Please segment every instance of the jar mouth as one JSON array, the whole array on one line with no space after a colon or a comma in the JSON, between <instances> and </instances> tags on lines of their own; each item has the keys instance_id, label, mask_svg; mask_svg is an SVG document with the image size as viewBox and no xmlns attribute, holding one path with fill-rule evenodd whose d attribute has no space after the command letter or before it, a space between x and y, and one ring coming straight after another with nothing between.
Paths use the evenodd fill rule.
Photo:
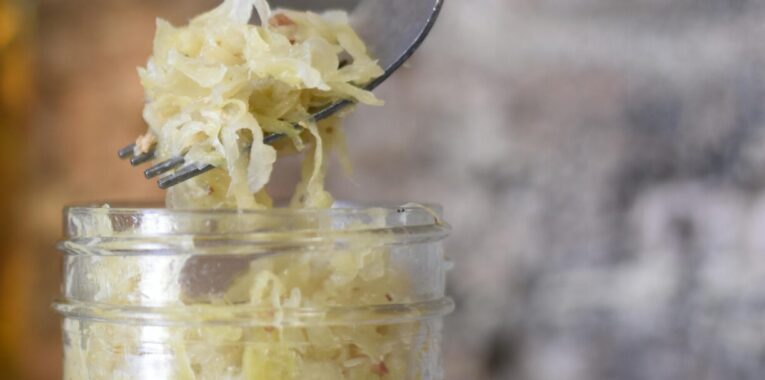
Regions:
<instances>
[{"instance_id":1,"label":"jar mouth","mask_svg":"<svg viewBox=\"0 0 765 380\"><path fill-rule=\"evenodd\" d=\"M105 201L71 205L64 207L65 214L83 214L87 213L100 214L128 214L159 213L167 215L223 215L280 216L290 215L297 216L320 215L342 216L348 214L354 214L384 211L392 213L403 213L424 212L433 217L442 218L442 206L434 203L420 202L392 203L369 203L338 201L330 208L299 208L277 207L265 209L196 209L190 208L172 209L164 207L162 203L156 202L111 202Z\"/></svg>"},{"instance_id":2,"label":"jar mouth","mask_svg":"<svg viewBox=\"0 0 765 380\"><path fill-rule=\"evenodd\" d=\"M214 253L223 250L226 254L247 253L255 246L269 248L294 245L305 249L313 245L338 244L351 244L355 241L367 244L377 242L382 245L418 243L443 239L451 229L442 219L441 207L433 204L410 203L399 205L368 205L337 202L335 207L327 209L289 209L285 208L236 210L166 209L144 204L84 205L67 207L64 211L66 240L58 246L66 253L115 254L167 253L178 254L192 246L194 254Z\"/></svg>"}]
</instances>

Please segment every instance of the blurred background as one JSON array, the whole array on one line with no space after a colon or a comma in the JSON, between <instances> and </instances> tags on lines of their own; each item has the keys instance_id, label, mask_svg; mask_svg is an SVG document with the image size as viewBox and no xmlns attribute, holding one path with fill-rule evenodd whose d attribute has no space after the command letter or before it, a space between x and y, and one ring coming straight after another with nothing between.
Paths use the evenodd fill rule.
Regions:
<instances>
[{"instance_id":1,"label":"blurred background","mask_svg":"<svg viewBox=\"0 0 765 380\"><path fill-rule=\"evenodd\" d=\"M441 19L421 51L377 92L388 103L382 108L363 107L347 121L348 144L357 169L351 181L335 168L329 188L340 198L373 201L428 201L442 203L455 230L447 246L456 266L450 277L450 291L460 306L447 321L444 354L448 380L487 379L555 380L644 379L765 379L765 41L765 6L754 0L447 0ZM157 15L178 24L215 4L216 0L159 1L143 0L0 0L0 374L3 379L60 379L58 320L48 306L58 291L60 257L54 247L61 234L61 209L65 204L97 200L161 199L162 194L136 170L117 160L115 151L145 129L141 116L143 97L135 69L148 58Z\"/></svg>"}]
</instances>

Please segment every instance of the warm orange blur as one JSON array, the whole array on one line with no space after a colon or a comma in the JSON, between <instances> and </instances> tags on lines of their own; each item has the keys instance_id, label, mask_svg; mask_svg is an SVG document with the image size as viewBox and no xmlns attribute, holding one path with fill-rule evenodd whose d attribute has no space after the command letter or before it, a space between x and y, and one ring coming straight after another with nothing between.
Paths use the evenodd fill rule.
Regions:
<instances>
[{"instance_id":1,"label":"warm orange blur","mask_svg":"<svg viewBox=\"0 0 765 380\"><path fill-rule=\"evenodd\" d=\"M34 329L29 300L34 298L32 280L33 259L18 237L23 230L19 224L21 209L18 201L24 192L22 187L25 174L21 163L26 152L24 146L28 136L28 127L33 91L33 71L31 23L31 10L18 1L1 0L0 5L0 371L4 378L21 378L25 372L24 354L38 343L39 334L27 334ZM55 357L50 355L51 363L55 363Z\"/></svg>"}]
</instances>

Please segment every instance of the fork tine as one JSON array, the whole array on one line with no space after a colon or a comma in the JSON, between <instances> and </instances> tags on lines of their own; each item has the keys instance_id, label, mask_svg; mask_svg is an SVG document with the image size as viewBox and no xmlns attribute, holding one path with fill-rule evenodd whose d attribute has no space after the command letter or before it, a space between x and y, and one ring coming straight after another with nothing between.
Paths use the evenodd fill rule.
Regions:
<instances>
[{"instance_id":1,"label":"fork tine","mask_svg":"<svg viewBox=\"0 0 765 380\"><path fill-rule=\"evenodd\" d=\"M155 157L155 151L153 150L133 157L130 161L131 165L136 166L137 166L154 159Z\"/></svg>"},{"instance_id":2,"label":"fork tine","mask_svg":"<svg viewBox=\"0 0 765 380\"><path fill-rule=\"evenodd\" d=\"M280 133L274 133L264 137L263 143L264 141L264 144L270 144L286 136L286 134Z\"/></svg>"},{"instance_id":3,"label":"fork tine","mask_svg":"<svg viewBox=\"0 0 765 380\"><path fill-rule=\"evenodd\" d=\"M166 189L213 169L215 167L211 165L200 166L192 164L180 168L174 173L158 179L158 184L161 189ZM185 159L181 156L178 156L159 163L145 170L144 174L147 179L151 179L171 170L185 163ZM126 159L132 157L130 161L133 166L137 166L156 158L156 154L155 150L135 156L134 152L136 144L132 144L119 150L118 154L120 158ZM264 144L270 144L278 140L284 138L287 134L279 133L274 133L264 137ZM297 124L295 128L301 128Z\"/></svg>"},{"instance_id":4,"label":"fork tine","mask_svg":"<svg viewBox=\"0 0 765 380\"><path fill-rule=\"evenodd\" d=\"M202 174L214 168L211 164L200 167L192 164L181 168L172 174L159 179L158 184L161 189L166 189ZM185 163L184 157L176 157L160 163L146 170L145 173L146 178L152 178ZM286 134L278 133L274 133L264 137L264 144L270 144L286 136Z\"/></svg>"},{"instance_id":5,"label":"fork tine","mask_svg":"<svg viewBox=\"0 0 765 380\"><path fill-rule=\"evenodd\" d=\"M185 161L183 157L179 156L180 157L175 157L162 162L147 169L144 172L146 178L149 179L153 178L168 171L173 169L178 166L182 165Z\"/></svg>"},{"instance_id":6,"label":"fork tine","mask_svg":"<svg viewBox=\"0 0 765 380\"><path fill-rule=\"evenodd\" d=\"M118 155L120 159L126 159L133 156L134 155L134 151L136 144L134 143L124 147L118 151Z\"/></svg>"},{"instance_id":7,"label":"fork tine","mask_svg":"<svg viewBox=\"0 0 765 380\"><path fill-rule=\"evenodd\" d=\"M197 164L190 164L179 169L173 174L163 177L158 180L158 186L163 190L176 185L189 179L197 176L215 168L213 165L198 166Z\"/></svg>"}]
</instances>

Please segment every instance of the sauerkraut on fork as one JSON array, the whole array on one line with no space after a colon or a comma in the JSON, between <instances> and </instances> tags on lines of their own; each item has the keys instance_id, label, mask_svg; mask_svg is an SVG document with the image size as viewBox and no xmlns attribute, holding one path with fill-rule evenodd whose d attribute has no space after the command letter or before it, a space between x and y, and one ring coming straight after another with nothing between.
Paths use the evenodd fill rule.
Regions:
<instances>
[{"instance_id":1,"label":"sauerkraut on fork","mask_svg":"<svg viewBox=\"0 0 765 380\"><path fill-rule=\"evenodd\" d=\"M213 165L216 169L171 188L167 195L167 206L173 208L271 208L272 201L265 189L278 156L300 151L305 155L300 182L292 198L292 207L322 208L332 205L332 196L323 189L328 153L338 151L345 166L349 166L344 154L344 140L338 115L317 123L311 119L311 112L335 101L346 99L375 106L382 103L372 93L363 89L363 85L383 74L383 70L369 54L363 42L350 26L347 13L340 11L329 11L321 14L288 10L271 10L266 0L225 0L220 6L191 20L187 26L175 27L163 20L158 20L153 52L145 68L139 68L139 74L147 97L143 114L150 130L138 139L137 150L155 149L158 161L184 155L186 164ZM262 141L268 134L284 134L285 138L271 146ZM259 25L252 23L253 13L257 14Z\"/></svg>"}]
</instances>

